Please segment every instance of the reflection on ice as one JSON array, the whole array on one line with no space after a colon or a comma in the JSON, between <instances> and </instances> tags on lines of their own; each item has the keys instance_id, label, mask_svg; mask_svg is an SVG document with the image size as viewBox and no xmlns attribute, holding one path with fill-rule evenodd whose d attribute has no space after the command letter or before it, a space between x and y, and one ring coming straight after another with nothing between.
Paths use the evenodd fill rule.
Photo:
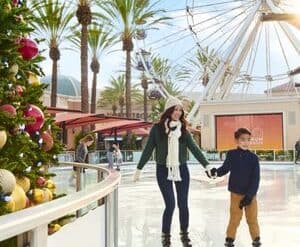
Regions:
<instances>
[{"instance_id":1,"label":"reflection on ice","mask_svg":"<svg viewBox=\"0 0 300 247\"><path fill-rule=\"evenodd\" d=\"M261 234L263 246L271 247L280 247L284 246L293 247L299 246L300 240L300 167L286 166L273 166L267 165L262 167L260 192L258 196L259 200L259 220L261 228ZM131 177L124 176L120 189L119 214L120 221L119 246L124 247L160 247L161 221L161 216L164 205L154 177L146 176L137 184L131 182ZM220 179L216 184L203 181L203 176L199 165L190 167L192 179L189 199L190 211L190 234L193 241L193 246L210 247L219 247L223 246L225 232L228 220L229 194L227 191L227 179ZM245 220L244 218L238 231L236 246L241 247L247 247L251 245L251 241ZM176 210L174 216L172 228L173 247L181 246L179 240L179 228L178 211Z\"/></svg>"}]
</instances>

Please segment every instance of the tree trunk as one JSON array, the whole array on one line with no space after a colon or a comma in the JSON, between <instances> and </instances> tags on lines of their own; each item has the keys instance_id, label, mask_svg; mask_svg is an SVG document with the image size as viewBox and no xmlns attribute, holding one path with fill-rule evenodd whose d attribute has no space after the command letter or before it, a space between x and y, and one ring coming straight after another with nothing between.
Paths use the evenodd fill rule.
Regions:
<instances>
[{"instance_id":1,"label":"tree trunk","mask_svg":"<svg viewBox=\"0 0 300 247\"><path fill-rule=\"evenodd\" d=\"M117 109L116 105L112 105L113 116L117 115L116 114Z\"/></svg>"},{"instance_id":2,"label":"tree trunk","mask_svg":"<svg viewBox=\"0 0 300 247\"><path fill-rule=\"evenodd\" d=\"M122 118L123 116L124 112L123 108L125 107L122 105L120 105L120 111Z\"/></svg>"},{"instance_id":3,"label":"tree trunk","mask_svg":"<svg viewBox=\"0 0 300 247\"><path fill-rule=\"evenodd\" d=\"M100 69L100 64L96 56L94 56L91 63L90 67L93 73L93 77L91 97L91 113L96 113L96 103L97 81L97 74L99 73Z\"/></svg>"},{"instance_id":4,"label":"tree trunk","mask_svg":"<svg viewBox=\"0 0 300 247\"><path fill-rule=\"evenodd\" d=\"M94 71L93 76L92 89L91 104L91 113L96 113L96 94L97 78L97 73L95 72Z\"/></svg>"},{"instance_id":5,"label":"tree trunk","mask_svg":"<svg viewBox=\"0 0 300 247\"><path fill-rule=\"evenodd\" d=\"M54 59L53 58L52 68L52 72L51 93L51 107L56 107L57 103L57 72L58 60Z\"/></svg>"},{"instance_id":6,"label":"tree trunk","mask_svg":"<svg viewBox=\"0 0 300 247\"><path fill-rule=\"evenodd\" d=\"M52 65L52 69L51 88L51 104L50 102L51 107L56 107L57 103L57 79L58 75L57 73L58 61L60 58L60 52L55 40L52 40L49 52L49 56L52 61L53 61Z\"/></svg>"},{"instance_id":7,"label":"tree trunk","mask_svg":"<svg viewBox=\"0 0 300 247\"><path fill-rule=\"evenodd\" d=\"M81 109L83 113L88 113L89 111L89 102L88 83L88 25L86 25L82 24L81 39Z\"/></svg>"},{"instance_id":8,"label":"tree trunk","mask_svg":"<svg viewBox=\"0 0 300 247\"><path fill-rule=\"evenodd\" d=\"M130 118L132 114L131 103L131 52L130 50L126 50L126 77L125 86L126 90L125 94L126 100L126 114L127 118Z\"/></svg>"}]
</instances>

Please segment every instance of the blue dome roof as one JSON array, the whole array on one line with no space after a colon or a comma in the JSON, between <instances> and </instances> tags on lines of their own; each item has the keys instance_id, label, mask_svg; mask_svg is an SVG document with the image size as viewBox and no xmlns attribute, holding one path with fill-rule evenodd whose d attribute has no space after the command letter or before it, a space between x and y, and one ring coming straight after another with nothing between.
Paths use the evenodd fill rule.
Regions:
<instances>
[{"instance_id":1,"label":"blue dome roof","mask_svg":"<svg viewBox=\"0 0 300 247\"><path fill-rule=\"evenodd\" d=\"M57 90L57 94L65 95L70 96L81 96L81 86L79 81L75 78L71 76L62 75L58 75L58 81ZM49 75L42 78L41 77L41 82L46 84L51 85L51 76ZM51 86L48 86L46 90L47 91L51 91Z\"/></svg>"}]
</instances>

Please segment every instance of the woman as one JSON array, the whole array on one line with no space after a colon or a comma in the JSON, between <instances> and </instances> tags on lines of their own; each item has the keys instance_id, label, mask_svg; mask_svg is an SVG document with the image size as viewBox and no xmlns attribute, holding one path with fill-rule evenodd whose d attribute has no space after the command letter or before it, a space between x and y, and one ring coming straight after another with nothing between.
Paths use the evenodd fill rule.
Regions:
<instances>
[{"instance_id":1,"label":"woman","mask_svg":"<svg viewBox=\"0 0 300 247\"><path fill-rule=\"evenodd\" d=\"M120 171L120 166L121 166L123 161L123 157L118 143L116 142L114 142L112 146L114 149L114 154L116 161L117 166L116 170L119 171Z\"/></svg>"},{"instance_id":2,"label":"woman","mask_svg":"<svg viewBox=\"0 0 300 247\"><path fill-rule=\"evenodd\" d=\"M86 135L86 136L81 139L80 139L79 143L76 148L75 155L75 162L84 163L86 163L86 159L88 154L88 147L92 145L94 141L94 139L92 135ZM76 167L73 167L73 172L69 180L70 184L73 184L73 182L76 177Z\"/></svg>"},{"instance_id":3,"label":"woman","mask_svg":"<svg viewBox=\"0 0 300 247\"><path fill-rule=\"evenodd\" d=\"M80 140L78 145L76 149L75 156L75 162L85 163L86 161L87 156L88 152L88 147L92 145L94 141L94 140L93 136L89 135L87 135L81 139Z\"/></svg>"},{"instance_id":4,"label":"woman","mask_svg":"<svg viewBox=\"0 0 300 247\"><path fill-rule=\"evenodd\" d=\"M162 221L162 246L167 247L171 246L170 235L172 218L175 206L175 200L173 188L173 181L175 182L179 211L180 225L181 229L180 236L184 247L192 247L191 242L188 235L189 217L188 200L188 196L190 177L188 168L186 163L187 159L187 147L191 151L197 160L205 167L208 165L208 162L200 150L187 129L187 124L181 101L174 97L170 97L166 102L165 111L162 115L160 121L152 127L147 144L143 152L134 175L134 181L138 181L142 169L149 159L154 149L156 150L156 178L165 203L165 208Z\"/></svg>"}]
</instances>

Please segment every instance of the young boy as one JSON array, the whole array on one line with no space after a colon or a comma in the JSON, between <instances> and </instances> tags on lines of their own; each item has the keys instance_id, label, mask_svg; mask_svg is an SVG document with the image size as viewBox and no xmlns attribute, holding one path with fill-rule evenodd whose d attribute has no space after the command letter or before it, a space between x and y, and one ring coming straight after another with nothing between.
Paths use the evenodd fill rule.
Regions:
<instances>
[{"instance_id":1,"label":"young boy","mask_svg":"<svg viewBox=\"0 0 300 247\"><path fill-rule=\"evenodd\" d=\"M245 211L246 217L250 232L253 241L252 246L255 247L261 246L260 239L260 234L257 216L257 202L256 195L259 186L260 174L259 161L257 156L253 153L249 151L249 147L251 136L251 132L244 128L239 128L234 134L237 145L236 149L228 151L226 159L221 167L217 169L215 168L211 169L211 176L216 177L220 177L230 172L228 189L231 193L230 218L229 224L227 228L227 236L225 242L225 247L233 247L237 229L243 216L243 208Z\"/></svg>"}]
</instances>

